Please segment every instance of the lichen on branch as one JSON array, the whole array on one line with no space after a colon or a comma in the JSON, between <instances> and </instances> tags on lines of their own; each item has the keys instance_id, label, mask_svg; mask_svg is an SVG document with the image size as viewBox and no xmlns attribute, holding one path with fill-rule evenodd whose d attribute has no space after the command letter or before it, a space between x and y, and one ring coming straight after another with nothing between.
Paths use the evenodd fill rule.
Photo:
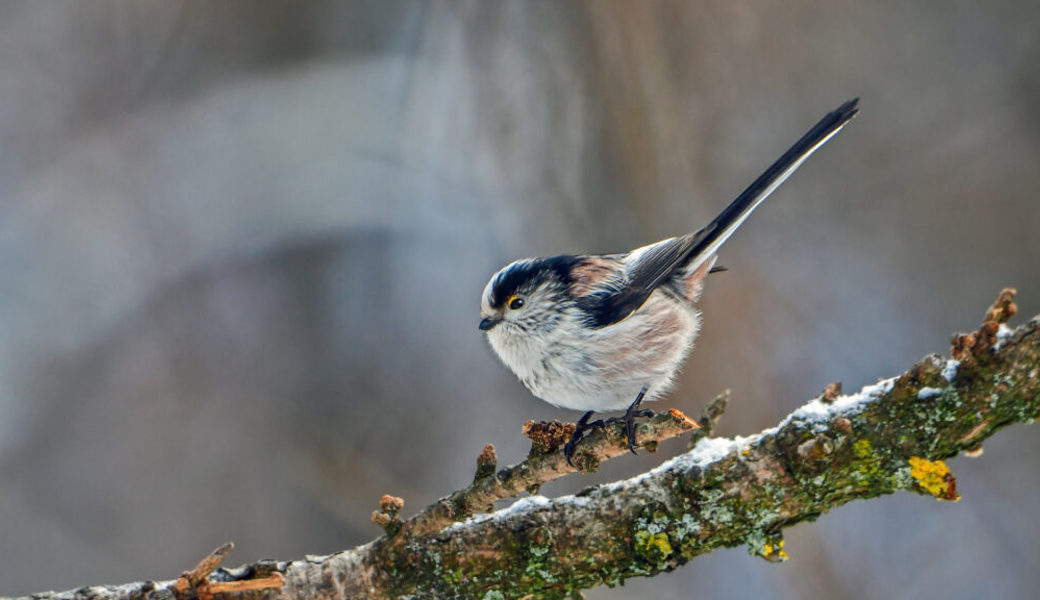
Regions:
<instances>
[{"instance_id":1,"label":"lichen on branch","mask_svg":"<svg viewBox=\"0 0 1040 600\"><path fill-rule=\"evenodd\" d=\"M403 501L387 495L373 519L386 528L385 535L361 547L328 556L278 563L271 561L229 570L218 568L204 581L196 581L210 562L183 576L181 587L229 598L542 598L565 598L592 586L617 584L630 577L656 575L718 548L746 545L752 554L773 561L786 559L782 530L849 502L905 490L943 500L957 500L956 480L944 461L962 452L977 455L985 439L1006 425L1040 418L1040 316L1013 330L1005 324L1016 311L1013 290L1005 290L987 313L983 324L976 332L954 336L950 359L930 355L902 374L844 396L836 383L770 429L746 438L700 438L691 450L640 476L554 499L531 495L502 510L490 512L493 502L533 489L550 478L573 472L551 439L532 440L541 445L520 465L496 471L497 460L490 446L481 453L473 483L402 523L397 517ZM51 600L170 599L178 582L143 582L121 586L91 588L35 596ZM660 415L640 428L642 444L680 434L693 422L680 414ZM581 464L586 468L625 451L622 432L607 429L584 441L594 461ZM276 574L284 585L262 589L215 587L212 582L246 581ZM700 421L705 430L717 419L720 408Z\"/></svg>"},{"instance_id":2,"label":"lichen on branch","mask_svg":"<svg viewBox=\"0 0 1040 600\"><path fill-rule=\"evenodd\" d=\"M576 495L553 499L531 497L497 513L479 516L427 537L419 546L386 541L380 549L411 568L383 581L403 592L422 595L455 594L476 597L499 592L505 597L564 597L579 589L660 573L720 547L747 545L751 553L772 560L784 560L782 529L809 520L845 503L904 490L948 500L958 499L954 478L943 461L963 451L976 451L982 440L1012 422L1029 422L1040 416L1040 317L1015 330L1000 327L1015 311L1012 290L1004 290L978 331L953 338L957 360L930 355L904 373L843 397L835 384L774 427L749 438L703 438L692 450L630 480L591 488ZM413 548L400 554L395 548Z\"/></svg>"}]
</instances>

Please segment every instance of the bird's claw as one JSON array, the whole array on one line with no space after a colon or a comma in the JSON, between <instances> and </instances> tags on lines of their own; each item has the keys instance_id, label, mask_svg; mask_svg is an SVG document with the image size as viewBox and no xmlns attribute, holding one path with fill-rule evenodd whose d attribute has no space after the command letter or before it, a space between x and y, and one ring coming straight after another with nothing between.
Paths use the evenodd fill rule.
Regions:
<instances>
[{"instance_id":1,"label":"bird's claw","mask_svg":"<svg viewBox=\"0 0 1040 600\"><path fill-rule=\"evenodd\" d=\"M575 433L564 446L564 455L569 466L574 467L572 459L577 443L581 439L577 434L577 429Z\"/></svg>"},{"instance_id":2,"label":"bird's claw","mask_svg":"<svg viewBox=\"0 0 1040 600\"><path fill-rule=\"evenodd\" d=\"M640 406L648 389L648 386L643 386L640 392L628 407L625 413L624 418L627 436L627 440L628 448L632 454L636 454L635 450L638 446L635 437L635 418L640 417L651 417L654 415L653 411L646 409L640 409Z\"/></svg>"},{"instance_id":3,"label":"bird's claw","mask_svg":"<svg viewBox=\"0 0 1040 600\"><path fill-rule=\"evenodd\" d=\"M635 419L641 417L652 417L656 415L653 411L648 409L636 410L629 409L625 414L624 419L626 430L628 448L632 454L636 454L636 448L641 447L636 442L635 432L636 428Z\"/></svg>"},{"instance_id":4,"label":"bird's claw","mask_svg":"<svg viewBox=\"0 0 1040 600\"><path fill-rule=\"evenodd\" d=\"M603 420L588 422L594 411L589 411L580 418L577 422L573 433L563 449L566 461L569 466L576 468L572 461L573 456L578 443L584 438L587 431L598 427L603 427L605 423Z\"/></svg>"}]
</instances>

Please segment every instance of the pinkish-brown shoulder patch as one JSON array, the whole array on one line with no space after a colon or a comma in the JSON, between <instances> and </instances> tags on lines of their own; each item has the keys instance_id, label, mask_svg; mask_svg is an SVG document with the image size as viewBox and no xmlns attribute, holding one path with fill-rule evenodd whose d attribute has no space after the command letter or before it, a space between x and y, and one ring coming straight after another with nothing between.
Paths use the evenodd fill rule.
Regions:
<instances>
[{"instance_id":1,"label":"pinkish-brown shoulder patch","mask_svg":"<svg viewBox=\"0 0 1040 600\"><path fill-rule=\"evenodd\" d=\"M592 256L583 260L573 267L572 272L571 294L576 297L585 296L603 285L614 271L620 267L620 261L616 258L600 256Z\"/></svg>"},{"instance_id":2,"label":"pinkish-brown shoulder patch","mask_svg":"<svg viewBox=\"0 0 1040 600\"><path fill-rule=\"evenodd\" d=\"M684 295L690 302L696 302L699 298L703 289L704 281L716 261L716 257L712 257L685 278L685 291Z\"/></svg>"}]
</instances>

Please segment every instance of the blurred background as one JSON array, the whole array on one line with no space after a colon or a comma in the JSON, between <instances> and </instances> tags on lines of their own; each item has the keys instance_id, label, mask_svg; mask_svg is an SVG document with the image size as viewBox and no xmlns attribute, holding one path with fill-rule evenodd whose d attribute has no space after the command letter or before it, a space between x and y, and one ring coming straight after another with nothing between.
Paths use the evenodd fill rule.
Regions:
<instances>
[{"instance_id":1,"label":"blurred background","mask_svg":"<svg viewBox=\"0 0 1040 600\"><path fill-rule=\"evenodd\" d=\"M975 327L1001 286L1018 286L1023 317L1040 313L1040 207L1034 191L1040 187L1040 3L1019 0L987 2L554 2L24 2L0 3L0 595L175 576L225 540L238 544L230 563L330 553L368 541L380 532L368 519L383 493L404 496L408 515L468 482L483 444L493 442L504 465L525 454L524 420L578 417L534 400L494 358L477 329L479 295L489 275L512 258L568 252L618 251L702 226L824 113L853 96L862 97L862 114L789 180L723 249L724 274L712 277L704 296L705 328L676 392L660 405L694 413L727 386L734 396L719 433L748 435L770 426L836 379L849 390L898 373L929 352L946 352L951 333ZM982 458L951 461L965 499L954 505L906 494L846 506L786 534L790 562L775 566L735 548L700 558L674 573L586 593L589 599L703 597L1026 598L1040 585L1040 441L1035 428L1016 426L995 436ZM683 448L674 442L657 454L614 460L597 475L571 477L542 490L552 496L642 472Z\"/></svg>"}]
</instances>

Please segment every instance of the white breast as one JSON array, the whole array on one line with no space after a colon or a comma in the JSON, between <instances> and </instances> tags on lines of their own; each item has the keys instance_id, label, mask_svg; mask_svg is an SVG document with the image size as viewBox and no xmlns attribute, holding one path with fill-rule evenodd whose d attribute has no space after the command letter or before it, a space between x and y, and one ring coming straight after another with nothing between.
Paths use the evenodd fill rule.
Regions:
<instances>
[{"instance_id":1,"label":"white breast","mask_svg":"<svg viewBox=\"0 0 1040 600\"><path fill-rule=\"evenodd\" d=\"M692 305L659 290L653 294L641 308L619 323L598 329L590 329L579 323L577 315L569 316L556 329L544 334L527 334L511 328L505 322L488 333L488 337L493 349L500 358L536 396L554 405L575 410L617 410L627 408L644 386L649 387L645 400L653 400L668 390L691 347L699 328L699 315Z\"/></svg>"}]
</instances>

